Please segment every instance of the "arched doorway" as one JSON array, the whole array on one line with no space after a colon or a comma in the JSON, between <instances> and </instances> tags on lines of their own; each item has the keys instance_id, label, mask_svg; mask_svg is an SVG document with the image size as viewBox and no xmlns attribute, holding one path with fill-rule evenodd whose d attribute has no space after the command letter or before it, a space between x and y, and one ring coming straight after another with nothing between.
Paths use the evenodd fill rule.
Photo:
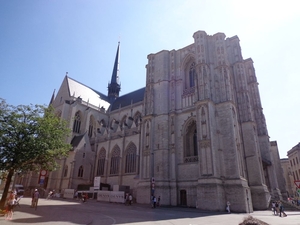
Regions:
<instances>
[{"instance_id":1,"label":"arched doorway","mask_svg":"<svg viewBox=\"0 0 300 225\"><path fill-rule=\"evenodd\" d=\"M180 190L180 205L185 206L187 205L187 197L186 190Z\"/></svg>"}]
</instances>

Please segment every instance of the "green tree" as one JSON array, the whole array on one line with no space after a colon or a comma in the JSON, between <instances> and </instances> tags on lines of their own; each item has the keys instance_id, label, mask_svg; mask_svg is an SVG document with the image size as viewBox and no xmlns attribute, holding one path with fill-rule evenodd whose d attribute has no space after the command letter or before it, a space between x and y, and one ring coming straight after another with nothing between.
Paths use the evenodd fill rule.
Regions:
<instances>
[{"instance_id":1,"label":"green tree","mask_svg":"<svg viewBox=\"0 0 300 225\"><path fill-rule=\"evenodd\" d=\"M4 100L0 98L0 171L5 177L6 181L1 201L0 202L0 208L4 207L5 202L13 175L17 172L39 171L42 169L52 171L58 168L57 160L67 156L68 153L71 148L70 144L67 144L66 139L70 133L70 131L67 127L67 123L55 115L54 108L51 106L47 107L39 105L28 105L30 106L22 105L16 106L8 105Z\"/></svg>"}]
</instances>

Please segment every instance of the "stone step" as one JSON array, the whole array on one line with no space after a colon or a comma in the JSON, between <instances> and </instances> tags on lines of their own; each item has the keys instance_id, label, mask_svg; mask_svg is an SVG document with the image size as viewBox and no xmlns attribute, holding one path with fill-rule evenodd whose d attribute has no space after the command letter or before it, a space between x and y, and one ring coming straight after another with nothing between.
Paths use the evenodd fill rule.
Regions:
<instances>
[{"instance_id":1,"label":"stone step","mask_svg":"<svg viewBox=\"0 0 300 225\"><path fill-rule=\"evenodd\" d=\"M281 200L282 204L283 204L284 210L289 211L300 211L300 206L298 206L287 201L283 200Z\"/></svg>"}]
</instances>

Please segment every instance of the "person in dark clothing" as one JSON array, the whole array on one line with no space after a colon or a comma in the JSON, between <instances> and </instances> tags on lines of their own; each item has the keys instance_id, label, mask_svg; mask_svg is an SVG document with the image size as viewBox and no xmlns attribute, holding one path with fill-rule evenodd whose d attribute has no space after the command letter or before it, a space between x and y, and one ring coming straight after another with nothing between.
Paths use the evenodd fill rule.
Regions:
<instances>
[{"instance_id":1,"label":"person in dark clothing","mask_svg":"<svg viewBox=\"0 0 300 225\"><path fill-rule=\"evenodd\" d=\"M280 212L279 216L280 218L282 214L283 217L286 217L287 216L285 212L284 213L284 209L282 203L283 202L279 202L279 212Z\"/></svg>"},{"instance_id":2,"label":"person in dark clothing","mask_svg":"<svg viewBox=\"0 0 300 225\"><path fill-rule=\"evenodd\" d=\"M276 215L280 214L279 213L279 202L277 201L276 200L275 205Z\"/></svg>"},{"instance_id":3,"label":"person in dark clothing","mask_svg":"<svg viewBox=\"0 0 300 225\"><path fill-rule=\"evenodd\" d=\"M156 208L156 203L157 201L155 196L153 196L153 208Z\"/></svg>"},{"instance_id":4,"label":"person in dark clothing","mask_svg":"<svg viewBox=\"0 0 300 225\"><path fill-rule=\"evenodd\" d=\"M82 197L82 202L85 203L87 201L88 197L87 193L83 192L82 191L81 199Z\"/></svg>"},{"instance_id":5,"label":"person in dark clothing","mask_svg":"<svg viewBox=\"0 0 300 225\"><path fill-rule=\"evenodd\" d=\"M128 198L129 200L129 205L132 205L132 202L133 198L131 194L130 193Z\"/></svg>"}]
</instances>

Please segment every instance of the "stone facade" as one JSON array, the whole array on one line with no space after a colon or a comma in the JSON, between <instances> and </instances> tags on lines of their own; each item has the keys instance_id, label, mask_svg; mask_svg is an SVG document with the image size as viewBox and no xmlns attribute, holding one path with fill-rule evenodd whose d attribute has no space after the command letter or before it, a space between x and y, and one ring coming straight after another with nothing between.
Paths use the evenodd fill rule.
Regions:
<instances>
[{"instance_id":1,"label":"stone facade","mask_svg":"<svg viewBox=\"0 0 300 225\"><path fill-rule=\"evenodd\" d=\"M286 182L286 188L288 197L293 197L295 193L296 189L295 191L296 185L295 187L293 176L291 172L291 168L289 159L288 158L284 158L280 160L281 162L281 166L283 170L283 175Z\"/></svg>"},{"instance_id":2,"label":"stone facade","mask_svg":"<svg viewBox=\"0 0 300 225\"><path fill-rule=\"evenodd\" d=\"M161 204L166 205L196 207L202 210L224 211L227 201L231 201L231 210L237 212L251 212L255 209L267 209L271 196L281 199L285 188L278 175L280 164L276 167L273 151L279 153L276 147L272 152L260 98L255 70L251 59L243 59L238 37L226 38L223 32L208 36L203 30L193 34L194 42L190 45L178 50L164 51L148 55L148 63L146 67L146 84L144 88L120 97L116 93L112 94L114 100L66 76L52 104L62 118L68 120L73 133L69 140L73 147L69 157L61 162L61 169L49 175L47 187L53 189L77 188L78 184L92 184L94 176L101 176L101 182L112 185L129 186L135 200L140 203L148 204L152 195L161 196ZM114 74L118 69L115 64L112 81L119 75ZM115 82L114 90L121 88ZM117 51L116 61L119 56Z\"/></svg>"},{"instance_id":3,"label":"stone facade","mask_svg":"<svg viewBox=\"0 0 300 225\"><path fill-rule=\"evenodd\" d=\"M300 181L300 143L296 144L292 149L287 152L288 159L282 159L281 162L283 169L284 167L284 172L286 183L287 188L289 196L290 197L296 197L300 200L300 191L297 191L298 189L295 183L295 181Z\"/></svg>"}]
</instances>

